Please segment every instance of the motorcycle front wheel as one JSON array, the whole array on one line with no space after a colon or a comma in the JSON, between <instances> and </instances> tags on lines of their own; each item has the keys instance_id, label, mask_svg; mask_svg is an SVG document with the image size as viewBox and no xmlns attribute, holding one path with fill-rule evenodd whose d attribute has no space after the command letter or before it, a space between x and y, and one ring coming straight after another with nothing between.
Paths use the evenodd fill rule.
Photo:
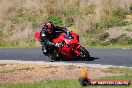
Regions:
<instances>
[{"instance_id":1,"label":"motorcycle front wheel","mask_svg":"<svg viewBox=\"0 0 132 88\"><path fill-rule=\"evenodd\" d=\"M48 56L51 60L51 62L58 61L60 60L60 56L56 50L52 48L48 48L48 51L47 49L45 53L45 49L46 48L42 47L42 51L44 55Z\"/></svg>"},{"instance_id":2,"label":"motorcycle front wheel","mask_svg":"<svg viewBox=\"0 0 132 88\"><path fill-rule=\"evenodd\" d=\"M49 58L51 58L51 62L58 61L60 61L60 56L58 55L53 55Z\"/></svg>"},{"instance_id":3,"label":"motorcycle front wheel","mask_svg":"<svg viewBox=\"0 0 132 88\"><path fill-rule=\"evenodd\" d=\"M80 60L86 60L86 61L90 60L90 55L88 51L83 47L81 45L80 49L79 47L80 55L79 57L82 59Z\"/></svg>"}]
</instances>

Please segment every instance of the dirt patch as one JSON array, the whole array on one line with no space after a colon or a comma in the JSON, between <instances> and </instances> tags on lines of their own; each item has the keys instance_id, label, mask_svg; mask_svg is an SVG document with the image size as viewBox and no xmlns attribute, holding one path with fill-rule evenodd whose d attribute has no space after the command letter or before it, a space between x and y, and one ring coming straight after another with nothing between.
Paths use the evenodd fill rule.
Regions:
<instances>
[{"instance_id":1,"label":"dirt patch","mask_svg":"<svg viewBox=\"0 0 132 88\"><path fill-rule=\"evenodd\" d=\"M132 38L132 25L128 25L130 26L118 27L114 28L110 28L106 31L109 35L109 38L116 38L123 34L124 34L128 37ZM128 32L128 30L129 30L129 31ZM130 32L130 30L131 30L131 31Z\"/></svg>"},{"instance_id":2,"label":"dirt patch","mask_svg":"<svg viewBox=\"0 0 132 88\"><path fill-rule=\"evenodd\" d=\"M1 65L0 66L0 83L29 83L38 82L46 80L63 79L78 79L81 75L81 69L82 71L81 67L72 65L62 65L58 66L49 64L50 65L46 64L23 64L19 63L19 64L14 63L16 64L10 63L5 63ZM114 74L118 72L117 71L115 72L109 72L108 68L94 67L84 67L86 71L87 70L88 70L89 78L94 79L96 79L102 77L117 75L119 75L122 73L116 74ZM108 73L107 71L108 69Z\"/></svg>"}]
</instances>

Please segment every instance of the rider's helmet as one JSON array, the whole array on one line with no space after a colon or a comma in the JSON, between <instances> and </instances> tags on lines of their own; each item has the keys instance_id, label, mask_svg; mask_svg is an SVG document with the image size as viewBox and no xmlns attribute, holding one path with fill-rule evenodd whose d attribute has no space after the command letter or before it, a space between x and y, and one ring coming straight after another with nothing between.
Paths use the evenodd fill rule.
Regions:
<instances>
[{"instance_id":1,"label":"rider's helmet","mask_svg":"<svg viewBox=\"0 0 132 88\"><path fill-rule=\"evenodd\" d=\"M43 25L45 30L46 30L46 32L50 33L48 34L52 33L54 25L53 24L51 21L45 21Z\"/></svg>"}]
</instances>

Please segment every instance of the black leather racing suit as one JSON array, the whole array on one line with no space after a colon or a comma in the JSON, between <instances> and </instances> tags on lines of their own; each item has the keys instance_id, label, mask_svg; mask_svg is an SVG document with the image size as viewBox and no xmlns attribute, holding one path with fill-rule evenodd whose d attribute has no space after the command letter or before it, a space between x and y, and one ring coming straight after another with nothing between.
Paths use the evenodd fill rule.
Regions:
<instances>
[{"instance_id":1,"label":"black leather racing suit","mask_svg":"<svg viewBox=\"0 0 132 88\"><path fill-rule=\"evenodd\" d=\"M60 33L69 33L69 32L66 28L57 26L54 26L53 29L52 33L50 34L45 30L47 29L42 28L42 30L40 32L40 40L42 47L44 47L47 51L48 47L55 47L55 44L57 43L52 42L53 38L57 37Z\"/></svg>"}]
</instances>

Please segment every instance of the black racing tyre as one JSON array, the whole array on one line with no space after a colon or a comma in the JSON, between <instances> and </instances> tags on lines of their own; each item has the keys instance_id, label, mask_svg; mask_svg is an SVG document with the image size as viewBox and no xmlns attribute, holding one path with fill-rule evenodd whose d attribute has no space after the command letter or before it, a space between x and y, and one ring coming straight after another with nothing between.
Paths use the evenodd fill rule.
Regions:
<instances>
[{"instance_id":1,"label":"black racing tyre","mask_svg":"<svg viewBox=\"0 0 132 88\"><path fill-rule=\"evenodd\" d=\"M51 62L58 61L60 61L60 55L56 52L52 52L54 53L50 54Z\"/></svg>"},{"instance_id":2,"label":"black racing tyre","mask_svg":"<svg viewBox=\"0 0 132 88\"><path fill-rule=\"evenodd\" d=\"M44 47L42 45L42 50L43 54L48 56L51 60L51 62L58 61L60 60L60 55L56 52L58 51L53 50L52 48L48 48L46 53L45 51L44 53Z\"/></svg>"},{"instance_id":3,"label":"black racing tyre","mask_svg":"<svg viewBox=\"0 0 132 88\"><path fill-rule=\"evenodd\" d=\"M88 51L83 47L82 46L79 48L80 54L80 56L79 56L82 60L86 60L86 61L90 60L90 55Z\"/></svg>"},{"instance_id":4,"label":"black racing tyre","mask_svg":"<svg viewBox=\"0 0 132 88\"><path fill-rule=\"evenodd\" d=\"M58 61L60 61L60 58L58 57L51 57L51 62Z\"/></svg>"},{"instance_id":5,"label":"black racing tyre","mask_svg":"<svg viewBox=\"0 0 132 88\"><path fill-rule=\"evenodd\" d=\"M84 77L82 77L79 81L82 86L87 86L91 84L90 80L88 78Z\"/></svg>"}]
</instances>

